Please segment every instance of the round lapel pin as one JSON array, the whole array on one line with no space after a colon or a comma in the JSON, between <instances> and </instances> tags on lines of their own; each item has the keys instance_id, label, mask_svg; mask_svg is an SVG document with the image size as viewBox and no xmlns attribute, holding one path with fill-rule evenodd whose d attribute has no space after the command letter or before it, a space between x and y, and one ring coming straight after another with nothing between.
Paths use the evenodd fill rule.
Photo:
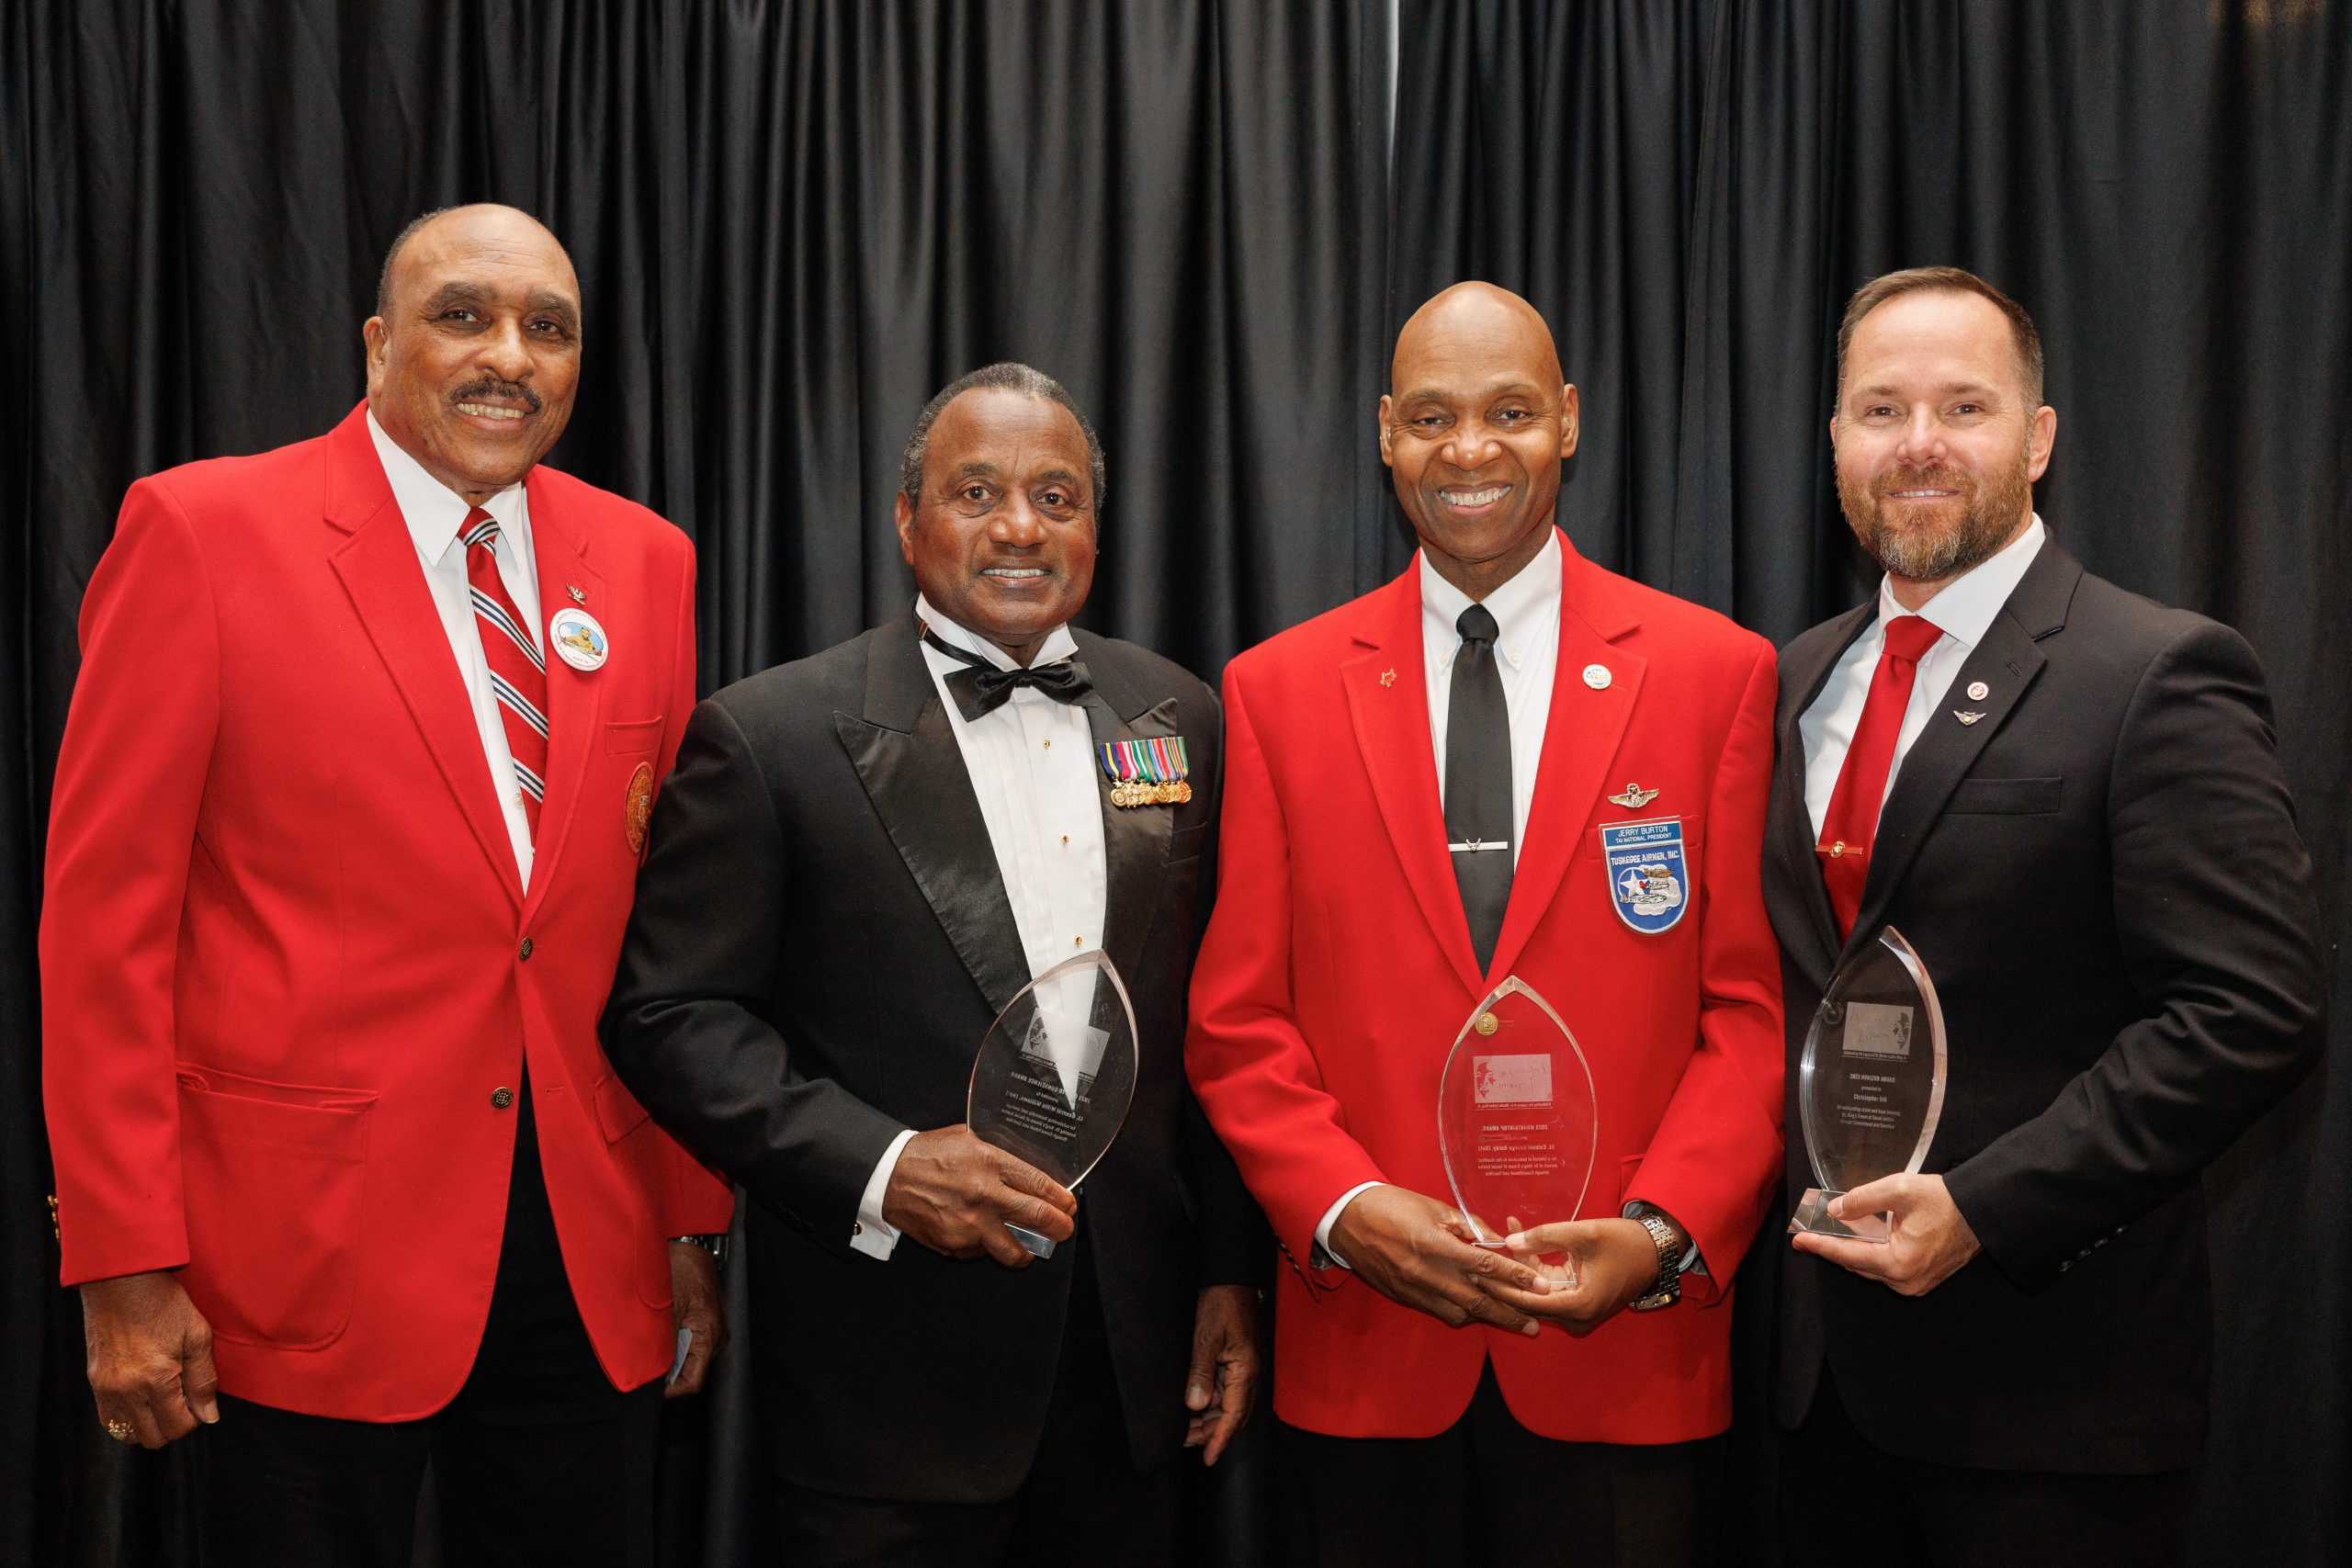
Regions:
<instances>
[{"instance_id":1,"label":"round lapel pin","mask_svg":"<svg viewBox=\"0 0 2352 1568\"><path fill-rule=\"evenodd\" d=\"M594 671L603 667L608 656L608 640L603 627L594 615L581 608L563 608L555 615L549 624L550 641L559 657L571 667L582 671Z\"/></svg>"},{"instance_id":2,"label":"round lapel pin","mask_svg":"<svg viewBox=\"0 0 2352 1568\"><path fill-rule=\"evenodd\" d=\"M1967 689L1967 695L1971 700L1981 701L1989 697L1989 685L1981 680L1971 683Z\"/></svg>"},{"instance_id":3,"label":"round lapel pin","mask_svg":"<svg viewBox=\"0 0 2352 1568\"><path fill-rule=\"evenodd\" d=\"M1582 672L1582 679L1589 687L1596 691L1605 690L1611 685L1612 679L1611 671L1604 664L1593 663L1586 666Z\"/></svg>"}]
</instances>

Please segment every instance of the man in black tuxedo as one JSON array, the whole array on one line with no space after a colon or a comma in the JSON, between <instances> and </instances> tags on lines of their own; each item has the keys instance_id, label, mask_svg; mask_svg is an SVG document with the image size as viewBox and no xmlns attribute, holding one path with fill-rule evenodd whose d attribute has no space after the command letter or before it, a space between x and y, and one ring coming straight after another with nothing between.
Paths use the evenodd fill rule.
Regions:
<instances>
[{"instance_id":1,"label":"man in black tuxedo","mask_svg":"<svg viewBox=\"0 0 2352 1568\"><path fill-rule=\"evenodd\" d=\"M1103 469L1099 443L1063 388L1028 367L999 364L956 380L925 408L910 444L895 514L920 592L911 613L835 648L735 684L698 705L659 803L604 1034L616 1070L665 1126L746 1188L752 1360L792 1564L1171 1562L1178 1540L1176 1456L1197 1444L1213 1462L1246 1417L1259 1365L1256 1283L1268 1251L1261 1223L1191 1100L1181 1070L1186 985L1210 893L1222 717L1204 684L1147 649L1068 627L1091 586ZM1124 976L1138 1025L1139 1072L1125 1127L1077 1196L963 1125L975 1051L999 1011L1057 962L1099 947ZM1189 787L1112 794L1123 741L1181 738ZM1036 1261L1008 1224L1060 1244Z\"/></svg>"},{"instance_id":2,"label":"man in black tuxedo","mask_svg":"<svg viewBox=\"0 0 2352 1568\"><path fill-rule=\"evenodd\" d=\"M1798 1053L1832 972L1892 926L1928 969L1948 1025L1949 1087L1923 1172L1856 1187L1836 1212L1893 1215L1885 1244L1798 1234L1780 1282L1783 1534L1792 1563L2154 1563L2177 1561L2205 1432L2212 1317L2201 1171L2313 1064L2321 989L2310 869L2275 752L2270 704L2256 655L2229 627L2133 596L2088 573L2048 535L2030 496L2051 454L2057 415L2041 402L2041 345L2026 312L1988 283L1953 268L1891 273L1855 294L1838 333L1839 392L1831 425L1840 505L1885 578L1876 599L1801 636L1781 653L1778 762L1767 836L1765 891L1781 946L1790 1045L1789 1199L1816 1182L1800 1133Z\"/></svg>"}]
</instances>

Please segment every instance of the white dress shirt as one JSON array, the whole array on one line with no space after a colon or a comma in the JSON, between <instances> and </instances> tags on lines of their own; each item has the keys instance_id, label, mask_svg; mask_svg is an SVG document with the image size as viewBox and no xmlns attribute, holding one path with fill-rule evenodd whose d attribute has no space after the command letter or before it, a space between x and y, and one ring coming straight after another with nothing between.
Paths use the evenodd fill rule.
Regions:
<instances>
[{"instance_id":1,"label":"white dress shirt","mask_svg":"<svg viewBox=\"0 0 2352 1568\"><path fill-rule=\"evenodd\" d=\"M1498 625L1496 652L1504 691L1511 749L1513 836L1510 852L1516 867L1524 840L1548 722L1558 652L1563 564L1558 536L1552 533L1537 556L1482 602ZM1438 573L1423 553L1419 557L1424 668L1434 758L1442 804L1453 663L1464 641L1455 626L1459 616L1474 601ZM1365 1182L1346 1191L1326 1211L1314 1235L1331 1261L1346 1266L1330 1247L1330 1228L1350 1201L1379 1182Z\"/></svg>"},{"instance_id":2,"label":"white dress shirt","mask_svg":"<svg viewBox=\"0 0 2352 1568\"><path fill-rule=\"evenodd\" d=\"M927 645L922 649L974 788L1033 978L1073 955L1100 948L1105 915L1107 874L1100 791L1086 711L1029 687L1014 687L1003 705L967 723L945 685L945 676L968 667ZM882 1201L897 1161L914 1131L899 1134L877 1163L864 1190L851 1246L876 1258L889 1258L899 1234L882 1218ZM919 594L914 613L941 642L978 654L1001 670L1018 667L1000 648L942 615ZM1035 668L1074 657L1076 643L1066 626L1051 631L1032 662Z\"/></svg>"},{"instance_id":3,"label":"white dress shirt","mask_svg":"<svg viewBox=\"0 0 2352 1568\"><path fill-rule=\"evenodd\" d=\"M527 889L533 871L533 844L500 708L494 694L471 601L466 550L457 537L472 505L435 479L382 430L369 411L366 423L415 547L470 702L494 794L500 803L523 886ZM519 482L496 492L481 503L500 526L492 548L500 576L535 644L545 651L526 489Z\"/></svg>"},{"instance_id":4,"label":"white dress shirt","mask_svg":"<svg viewBox=\"0 0 2352 1568\"><path fill-rule=\"evenodd\" d=\"M1943 634L1920 658L1886 779L1889 795L1910 749L1945 699L1951 683L2037 556L2047 536L2037 513L2024 530L2000 551L1941 589L1918 612ZM1870 684L1884 647L1886 622L1909 613L1894 599L1890 580L1883 578L1878 596L1878 618L1840 654L1817 697L1801 716L1799 728L1806 762L1805 800L1815 835L1819 835L1843 764L1866 704Z\"/></svg>"}]
</instances>

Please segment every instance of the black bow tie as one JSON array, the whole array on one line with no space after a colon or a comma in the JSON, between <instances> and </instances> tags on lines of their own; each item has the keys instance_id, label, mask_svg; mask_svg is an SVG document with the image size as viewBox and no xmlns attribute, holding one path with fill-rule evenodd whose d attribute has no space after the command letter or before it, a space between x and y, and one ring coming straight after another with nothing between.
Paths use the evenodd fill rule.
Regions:
<instances>
[{"instance_id":1,"label":"black bow tie","mask_svg":"<svg viewBox=\"0 0 2352 1568\"><path fill-rule=\"evenodd\" d=\"M1029 686L1067 705L1080 704L1094 688L1086 666L1075 657L1039 668L1000 669L977 654L946 644L925 628L921 637L924 643L968 668L945 674L945 684L966 722L973 722L1002 705L1016 687Z\"/></svg>"}]
</instances>

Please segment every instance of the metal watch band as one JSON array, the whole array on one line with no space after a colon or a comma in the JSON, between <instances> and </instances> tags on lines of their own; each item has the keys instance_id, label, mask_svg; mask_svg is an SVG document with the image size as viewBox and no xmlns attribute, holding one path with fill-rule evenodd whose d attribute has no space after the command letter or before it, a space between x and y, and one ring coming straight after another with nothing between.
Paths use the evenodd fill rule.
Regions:
<instances>
[{"instance_id":1,"label":"metal watch band","mask_svg":"<svg viewBox=\"0 0 2352 1568\"><path fill-rule=\"evenodd\" d=\"M1652 1290L1631 1303L1634 1312L1655 1311L1679 1303L1681 1292L1680 1259L1683 1249L1671 1224L1657 1213L1646 1209L1634 1217L1649 1234L1657 1249L1659 1268L1657 1281Z\"/></svg>"},{"instance_id":2,"label":"metal watch band","mask_svg":"<svg viewBox=\"0 0 2352 1568\"><path fill-rule=\"evenodd\" d=\"M723 1263L726 1259L728 1237L723 1234L702 1234L673 1236L671 1240L693 1245L709 1253L715 1261Z\"/></svg>"}]
</instances>

